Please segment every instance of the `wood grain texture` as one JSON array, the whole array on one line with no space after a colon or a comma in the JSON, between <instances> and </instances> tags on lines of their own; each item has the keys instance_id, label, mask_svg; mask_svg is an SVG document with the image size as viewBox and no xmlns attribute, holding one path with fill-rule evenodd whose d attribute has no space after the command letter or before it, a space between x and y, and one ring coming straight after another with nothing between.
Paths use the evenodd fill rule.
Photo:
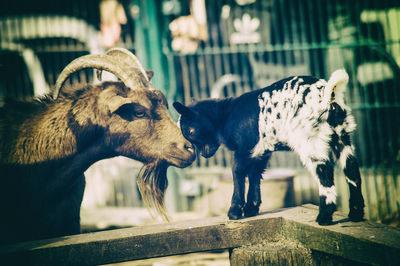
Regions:
<instances>
[{"instance_id":1,"label":"wood grain texture","mask_svg":"<svg viewBox=\"0 0 400 266\"><path fill-rule=\"evenodd\" d=\"M255 217L234 221L230 221L223 217L219 217L115 230L78 235L17 244L8 246L0 246L0 259L7 264L22 265L95 265L205 251L240 248L240 253L247 249L255 251L254 246L258 247L262 254L266 252L277 254L282 251L292 258L305 261L311 258L304 251L310 250L314 261L316 252L323 257L326 253L332 261L333 257L345 261L386 265L400 265L400 229L367 221L357 223L349 222L345 216L338 214L334 216L334 225L328 226L320 226L315 222L315 218L318 213L318 207L310 205L279 210L263 213ZM275 246L278 242L282 244L280 250ZM294 243L290 247L284 243Z\"/></svg>"}]
</instances>

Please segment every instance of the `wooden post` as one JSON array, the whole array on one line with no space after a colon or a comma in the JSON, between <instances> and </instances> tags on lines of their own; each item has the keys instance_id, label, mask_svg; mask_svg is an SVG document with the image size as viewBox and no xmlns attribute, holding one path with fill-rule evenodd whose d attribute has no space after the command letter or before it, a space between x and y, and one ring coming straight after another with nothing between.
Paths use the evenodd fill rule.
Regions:
<instances>
[{"instance_id":1,"label":"wooden post","mask_svg":"<svg viewBox=\"0 0 400 266\"><path fill-rule=\"evenodd\" d=\"M306 247L296 240L285 239L283 238L276 242L271 242L256 245L237 248L230 251L230 260L231 266L247 266L270 265L298 265L317 266L321 265L328 266L346 266L363 265L365 264L326 253L320 252Z\"/></svg>"},{"instance_id":2,"label":"wooden post","mask_svg":"<svg viewBox=\"0 0 400 266\"><path fill-rule=\"evenodd\" d=\"M280 239L279 241L266 243L253 246L243 247L233 249L230 254L230 260L231 266L241 266L264 265L313 265L313 259L311 254L311 250L305 247L296 241L285 239Z\"/></svg>"}]
</instances>

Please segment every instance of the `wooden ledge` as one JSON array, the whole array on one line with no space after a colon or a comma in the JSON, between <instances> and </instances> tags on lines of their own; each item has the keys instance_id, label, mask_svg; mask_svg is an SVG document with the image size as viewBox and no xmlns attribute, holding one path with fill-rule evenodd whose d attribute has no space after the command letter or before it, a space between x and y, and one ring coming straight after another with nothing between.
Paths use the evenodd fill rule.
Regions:
<instances>
[{"instance_id":1,"label":"wooden ledge","mask_svg":"<svg viewBox=\"0 0 400 266\"><path fill-rule=\"evenodd\" d=\"M298 241L306 247L314 250L341 257L350 260L362 263L377 265L400 265L400 228L393 227L368 221L360 222L351 222L346 215L336 213L334 216L334 224L330 226L319 226L315 221L318 211L318 207L314 205L304 205L300 208L296 208L285 211L282 230L284 237L290 239Z\"/></svg>"},{"instance_id":2,"label":"wooden ledge","mask_svg":"<svg viewBox=\"0 0 400 266\"><path fill-rule=\"evenodd\" d=\"M342 215L334 215L335 224L331 226L319 226L315 221L318 210L317 206L309 205L304 206L268 212L257 216L236 221L230 221L224 217L220 217L139 227L84 234L17 244L6 246L0 246L0 255L2 262L13 264L28 265L95 265L196 252L227 249L277 241L283 237L298 241L308 248L325 253L339 256L354 261L380 264L384 262L393 265L400 263L400 229L370 222L355 223L347 221L346 217Z\"/></svg>"}]
</instances>

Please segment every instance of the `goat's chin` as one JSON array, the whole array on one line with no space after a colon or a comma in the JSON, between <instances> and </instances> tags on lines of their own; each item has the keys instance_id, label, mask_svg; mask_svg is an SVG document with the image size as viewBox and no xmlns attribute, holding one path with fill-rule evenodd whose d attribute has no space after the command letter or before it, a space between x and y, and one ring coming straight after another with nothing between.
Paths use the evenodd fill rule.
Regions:
<instances>
[{"instance_id":1,"label":"goat's chin","mask_svg":"<svg viewBox=\"0 0 400 266\"><path fill-rule=\"evenodd\" d=\"M216 152L218 150L218 146L212 146L206 145L200 150L200 154L205 158L209 158L213 156Z\"/></svg>"},{"instance_id":2,"label":"goat's chin","mask_svg":"<svg viewBox=\"0 0 400 266\"><path fill-rule=\"evenodd\" d=\"M193 152L183 152L185 153L179 152L176 152L165 154L164 160L171 165L172 165L179 168L184 168L192 164L193 162L196 158L196 154Z\"/></svg>"},{"instance_id":3,"label":"goat's chin","mask_svg":"<svg viewBox=\"0 0 400 266\"><path fill-rule=\"evenodd\" d=\"M195 155L194 157L186 158L181 158L176 156L170 155L167 161L169 164L179 168L184 168L190 165L191 165L195 158Z\"/></svg>"},{"instance_id":4,"label":"goat's chin","mask_svg":"<svg viewBox=\"0 0 400 266\"><path fill-rule=\"evenodd\" d=\"M201 151L200 152L200 153L203 157L208 159L208 158L212 157L215 153L208 153Z\"/></svg>"}]
</instances>

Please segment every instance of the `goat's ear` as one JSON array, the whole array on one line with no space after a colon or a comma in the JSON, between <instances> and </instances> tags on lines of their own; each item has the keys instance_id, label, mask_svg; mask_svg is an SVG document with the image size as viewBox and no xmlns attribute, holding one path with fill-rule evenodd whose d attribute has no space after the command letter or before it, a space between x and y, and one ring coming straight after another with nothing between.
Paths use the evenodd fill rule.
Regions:
<instances>
[{"instance_id":1,"label":"goat's ear","mask_svg":"<svg viewBox=\"0 0 400 266\"><path fill-rule=\"evenodd\" d=\"M149 80L151 80L152 76L153 78L154 72L150 70L146 70L146 74Z\"/></svg>"},{"instance_id":2,"label":"goat's ear","mask_svg":"<svg viewBox=\"0 0 400 266\"><path fill-rule=\"evenodd\" d=\"M195 113L190 109L184 105L178 102L174 102L173 105L177 112L183 116L187 118L191 119L195 117Z\"/></svg>"},{"instance_id":3,"label":"goat's ear","mask_svg":"<svg viewBox=\"0 0 400 266\"><path fill-rule=\"evenodd\" d=\"M110 113L112 113L116 112L119 108L125 104L132 103L131 99L122 97L123 96L115 96L108 100L107 105L109 109Z\"/></svg>"}]
</instances>

